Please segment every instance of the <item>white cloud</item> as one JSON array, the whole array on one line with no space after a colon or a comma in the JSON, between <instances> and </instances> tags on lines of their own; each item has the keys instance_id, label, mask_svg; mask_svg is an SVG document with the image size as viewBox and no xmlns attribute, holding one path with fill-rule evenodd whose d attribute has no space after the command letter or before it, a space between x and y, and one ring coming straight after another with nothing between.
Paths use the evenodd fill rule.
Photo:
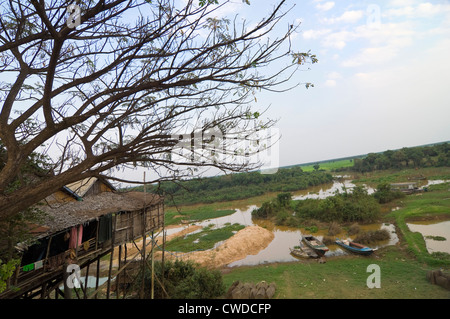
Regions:
<instances>
[{"instance_id":1,"label":"white cloud","mask_svg":"<svg viewBox=\"0 0 450 319\"><path fill-rule=\"evenodd\" d=\"M337 72L332 72L328 74L327 77L331 79L338 79L342 78L341 74Z\"/></svg>"},{"instance_id":2,"label":"white cloud","mask_svg":"<svg viewBox=\"0 0 450 319\"><path fill-rule=\"evenodd\" d=\"M398 47L392 46L384 46L382 47L371 47L362 49L359 54L353 57L342 62L341 66L348 67L355 67L363 65L376 65L383 64L391 60L396 57L399 51Z\"/></svg>"},{"instance_id":3,"label":"white cloud","mask_svg":"<svg viewBox=\"0 0 450 319\"><path fill-rule=\"evenodd\" d=\"M391 0L389 3L390 6L399 6L401 7L410 6L416 3L418 1L412 0Z\"/></svg>"},{"instance_id":4,"label":"white cloud","mask_svg":"<svg viewBox=\"0 0 450 319\"><path fill-rule=\"evenodd\" d=\"M329 79L325 81L325 86L328 87L335 87L336 85L336 81L332 79Z\"/></svg>"},{"instance_id":5,"label":"white cloud","mask_svg":"<svg viewBox=\"0 0 450 319\"><path fill-rule=\"evenodd\" d=\"M329 29L325 29L317 30L309 29L311 30L307 30L302 33L304 39L316 39L330 33L333 30Z\"/></svg>"},{"instance_id":6,"label":"white cloud","mask_svg":"<svg viewBox=\"0 0 450 319\"><path fill-rule=\"evenodd\" d=\"M414 7L410 6L405 6L403 7L390 9L384 12L383 15L385 17L392 17L409 16L413 16L415 11Z\"/></svg>"},{"instance_id":7,"label":"white cloud","mask_svg":"<svg viewBox=\"0 0 450 319\"><path fill-rule=\"evenodd\" d=\"M342 49L344 48L349 40L354 39L355 36L353 32L342 30L344 31L340 31L328 34L322 41L322 45L327 48Z\"/></svg>"},{"instance_id":8,"label":"white cloud","mask_svg":"<svg viewBox=\"0 0 450 319\"><path fill-rule=\"evenodd\" d=\"M430 18L440 13L450 12L450 4L434 4L427 2L421 3L415 6L410 3L407 5L402 6L394 7L383 12L383 16L391 18L399 17L414 18Z\"/></svg>"},{"instance_id":9,"label":"white cloud","mask_svg":"<svg viewBox=\"0 0 450 319\"><path fill-rule=\"evenodd\" d=\"M327 79L324 84L327 87L335 87L337 84L337 80L341 79L342 77L340 73L336 72L332 72L328 74L327 75Z\"/></svg>"},{"instance_id":10,"label":"white cloud","mask_svg":"<svg viewBox=\"0 0 450 319\"><path fill-rule=\"evenodd\" d=\"M360 10L348 10L350 11L346 11L341 15L337 17L328 18L324 18L322 21L325 23L329 24L342 23L355 23L359 21L364 15L364 11Z\"/></svg>"},{"instance_id":11,"label":"white cloud","mask_svg":"<svg viewBox=\"0 0 450 319\"><path fill-rule=\"evenodd\" d=\"M347 43L356 40L366 40L370 44L359 50L359 52L350 57L341 64L344 66L358 66L371 61L381 62L385 62L395 57L399 50L412 44L414 39L417 35L414 30L410 22L403 22L401 23L389 23L381 24L379 28L372 28L368 25L361 25L349 31L343 30L329 33L324 35L324 38L321 43L325 48L339 49L340 50L347 46Z\"/></svg>"},{"instance_id":12,"label":"white cloud","mask_svg":"<svg viewBox=\"0 0 450 319\"><path fill-rule=\"evenodd\" d=\"M334 2L330 1L328 2L322 3L324 4L318 3L316 6L316 8L323 11L327 11L333 8L335 4Z\"/></svg>"},{"instance_id":13,"label":"white cloud","mask_svg":"<svg viewBox=\"0 0 450 319\"><path fill-rule=\"evenodd\" d=\"M446 6L448 9L448 4L447 6L441 5L434 5L430 3L426 2L428 3L422 3L417 6L416 11L418 15L423 16L429 16L434 15L440 12L445 9Z\"/></svg>"}]
</instances>

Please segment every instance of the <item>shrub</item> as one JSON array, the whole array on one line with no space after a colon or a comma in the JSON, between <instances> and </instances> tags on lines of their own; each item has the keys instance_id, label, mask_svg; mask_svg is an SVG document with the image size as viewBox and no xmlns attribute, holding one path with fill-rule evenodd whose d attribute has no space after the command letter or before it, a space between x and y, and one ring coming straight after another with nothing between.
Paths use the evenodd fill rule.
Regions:
<instances>
[{"instance_id":1,"label":"shrub","mask_svg":"<svg viewBox=\"0 0 450 319\"><path fill-rule=\"evenodd\" d=\"M272 217L275 213L275 211L276 211L273 203L269 201L270 202L264 202L261 207L252 211L252 216L254 216L258 218L268 218Z\"/></svg>"},{"instance_id":2,"label":"shrub","mask_svg":"<svg viewBox=\"0 0 450 319\"><path fill-rule=\"evenodd\" d=\"M332 222L329 227L328 231L328 235L330 236L334 236L338 234L342 231L341 228L337 222Z\"/></svg>"},{"instance_id":3,"label":"shrub","mask_svg":"<svg viewBox=\"0 0 450 319\"><path fill-rule=\"evenodd\" d=\"M349 229L348 231L348 235L352 236L353 235L358 234L360 231L360 226L357 224L352 224Z\"/></svg>"},{"instance_id":4,"label":"shrub","mask_svg":"<svg viewBox=\"0 0 450 319\"><path fill-rule=\"evenodd\" d=\"M279 211L276 216L275 224L278 225L284 225L289 217L290 216L289 212L284 209L280 211Z\"/></svg>"},{"instance_id":5,"label":"shrub","mask_svg":"<svg viewBox=\"0 0 450 319\"><path fill-rule=\"evenodd\" d=\"M405 194L400 191L392 191L391 188L390 184L385 182L378 185L376 191L373 195L376 200L381 204L387 203L395 199L401 198L405 197Z\"/></svg>"},{"instance_id":6,"label":"shrub","mask_svg":"<svg viewBox=\"0 0 450 319\"><path fill-rule=\"evenodd\" d=\"M324 236L322 240L322 242L326 245L334 244L335 242L335 238L331 236Z\"/></svg>"},{"instance_id":7,"label":"shrub","mask_svg":"<svg viewBox=\"0 0 450 319\"><path fill-rule=\"evenodd\" d=\"M367 231L369 232L359 234L354 240L356 242L364 244L367 244L378 241L385 240L389 239L390 237L389 231L385 229L380 229L382 230L371 231Z\"/></svg>"},{"instance_id":8,"label":"shrub","mask_svg":"<svg viewBox=\"0 0 450 319\"><path fill-rule=\"evenodd\" d=\"M170 261L166 261L164 265L164 275L162 272L161 262L155 262L155 275L161 282L161 278L164 277L164 288L168 295L162 290L157 280L155 280L154 289L154 296L158 299L166 298L179 299L210 299L219 297L225 293L225 288L220 270L209 270L203 267L198 267L191 261L176 260L175 262ZM145 287L144 292L146 298L150 297L151 277L151 271L147 268L145 272ZM137 291L141 284L134 287ZM141 279L135 282L140 283Z\"/></svg>"}]
</instances>

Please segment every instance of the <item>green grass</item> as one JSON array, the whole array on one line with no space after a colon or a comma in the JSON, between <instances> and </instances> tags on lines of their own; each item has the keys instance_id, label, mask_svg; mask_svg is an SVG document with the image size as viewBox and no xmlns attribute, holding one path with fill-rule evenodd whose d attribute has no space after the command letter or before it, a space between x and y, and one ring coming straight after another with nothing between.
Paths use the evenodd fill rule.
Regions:
<instances>
[{"instance_id":1,"label":"green grass","mask_svg":"<svg viewBox=\"0 0 450 319\"><path fill-rule=\"evenodd\" d=\"M297 262L234 268L230 273L223 275L225 286L229 286L236 280L256 283L263 280L269 283L274 281L277 286L275 298L280 299L325 298L341 299L355 298L362 299L394 299L398 298L407 299L414 298L437 299L450 299L450 291L438 286L430 284L426 279L426 271L431 269L418 262L391 246L379 251L375 256L369 257L353 256L329 258L325 264L319 264L315 261ZM380 266L380 278L381 288L367 288L367 279L373 272L367 272L367 268L371 263Z\"/></svg>"},{"instance_id":2,"label":"green grass","mask_svg":"<svg viewBox=\"0 0 450 319\"><path fill-rule=\"evenodd\" d=\"M430 186L429 191L418 195L410 195L385 205L387 208L400 206L399 210L389 212L384 215L384 220L396 223L400 244L383 248L370 257L354 256L345 256L328 258L326 264L319 264L314 260L232 268L231 272L223 275L224 281L228 288L236 280L256 283L260 281L275 282L277 286L275 298L282 299L323 298L406 299L450 299L450 291L436 285L430 284L426 279L426 271L442 267L448 269L450 265L449 255L444 253L430 255L427 250L423 236L417 232L411 232L407 226L407 222L414 220L427 219L450 219L450 183ZM364 183L386 181L392 182L403 181L409 177L421 174L431 180L436 179L449 179L450 168L427 168L418 170L406 170L395 172L388 171L365 174ZM370 263L380 265L381 273L381 288L368 288L366 282L368 276L367 267Z\"/></svg>"},{"instance_id":3,"label":"green grass","mask_svg":"<svg viewBox=\"0 0 450 319\"><path fill-rule=\"evenodd\" d=\"M386 218L393 218L405 241L408 245L408 249L421 261L436 266L450 266L450 255L446 254L429 254L426 247L425 241L421 233L417 232L411 232L407 225L407 221L438 219L446 219L450 218L450 183L429 186L429 191L418 195L410 195L397 204L401 205L401 209L392 212L386 215Z\"/></svg>"},{"instance_id":4,"label":"green grass","mask_svg":"<svg viewBox=\"0 0 450 319\"><path fill-rule=\"evenodd\" d=\"M184 237L178 237L166 243L166 249L170 251L184 252L188 252L198 250L205 250L213 248L216 243L227 239L234 235L234 233L246 227L237 223L232 225L227 225L221 228L215 229L211 227L204 227L200 232L188 235Z\"/></svg>"},{"instance_id":5,"label":"green grass","mask_svg":"<svg viewBox=\"0 0 450 319\"><path fill-rule=\"evenodd\" d=\"M277 286L275 298L332 298L407 299L413 298L430 299L450 299L450 292L439 286L430 284L426 279L426 271L440 267L449 268L448 254L430 255L427 251L422 234L409 231L406 223L412 220L425 219L444 219L450 217L450 183L430 186L429 191L419 196L411 195L387 204L386 208L400 206L399 210L384 214L384 221L395 222L400 240L399 244L381 249L372 257L346 256L328 258L326 264L319 264L314 260L285 263L266 264L255 266L233 267L229 273L222 275L227 288L236 280L256 283L260 281L275 282ZM183 206L180 213L174 210L168 214L179 215L176 219L199 219L198 216L213 218L222 211L234 212L233 208L242 207L252 204L259 205L263 202L276 197L277 193L268 193L264 195L239 201L219 202L205 205ZM431 179L450 179L450 168L427 168L418 170L386 171L366 174L362 177L373 183L385 180L393 182L404 181L409 177L421 174ZM207 229L199 234L187 236L182 246L176 246L174 241L172 251L189 251L212 248L217 241L224 240L233 234L227 230ZM378 264L381 270L381 288L368 289L366 282L368 275L367 266L371 264ZM203 241L209 244L202 247L198 245ZM198 244L192 243L198 239ZM225 236L222 232L229 232Z\"/></svg>"},{"instance_id":6,"label":"green grass","mask_svg":"<svg viewBox=\"0 0 450 319\"><path fill-rule=\"evenodd\" d=\"M349 160L348 159L344 160L340 160L327 162L318 163L319 165L319 169L323 169L327 171L348 167L353 167L353 160ZM314 171L314 165L316 164L310 164L312 165L301 166L302 170L306 172Z\"/></svg>"},{"instance_id":7,"label":"green grass","mask_svg":"<svg viewBox=\"0 0 450 319\"><path fill-rule=\"evenodd\" d=\"M375 187L379 184L384 183L393 183L413 181L419 182L419 184L427 181L415 180L415 178L420 177L425 177L430 180L445 180L450 179L450 167L429 167L425 168L421 168L417 170L412 168L407 168L400 170L396 169L382 170L364 173L364 174L357 173L353 173L355 176L355 180L352 182L359 184L366 184L370 186Z\"/></svg>"},{"instance_id":8,"label":"green grass","mask_svg":"<svg viewBox=\"0 0 450 319\"><path fill-rule=\"evenodd\" d=\"M234 213L236 211L233 209L218 209L212 205L206 205L202 206L197 206L191 207L187 206L180 208L180 211L173 207L168 209L165 214L165 221L166 225L178 224L183 220L189 220L198 221L221 217L229 215Z\"/></svg>"}]
</instances>

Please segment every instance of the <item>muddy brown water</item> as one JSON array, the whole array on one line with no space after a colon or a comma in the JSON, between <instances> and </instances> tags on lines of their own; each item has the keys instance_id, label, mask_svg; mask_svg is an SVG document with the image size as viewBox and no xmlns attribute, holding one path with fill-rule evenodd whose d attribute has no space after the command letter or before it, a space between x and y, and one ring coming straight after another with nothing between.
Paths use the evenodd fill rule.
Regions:
<instances>
[{"instance_id":1,"label":"muddy brown water","mask_svg":"<svg viewBox=\"0 0 450 319\"><path fill-rule=\"evenodd\" d=\"M203 227L213 224L218 228L223 226L228 223L238 223L247 226L257 225L266 228L274 233L274 238L268 246L255 255L249 255L243 259L230 263L228 267L248 265L254 265L266 263L295 261L299 259L291 255L289 248L299 245L302 235L311 233L306 230L287 226L278 226L268 220L253 219L251 213L254 209L259 208L255 205L249 205L245 207L236 208L234 213L230 215L194 223ZM336 191L342 192L344 189L351 190L355 185L349 181L337 182L319 186L311 187L305 190L293 192L293 199L299 200L309 198L318 198L322 199L334 195ZM375 248L394 244L399 240L395 233L395 228L392 224L388 224L374 223L376 224L360 225L361 229L365 231L386 228L390 232L391 236L390 240L383 241L371 246ZM336 245L329 245L330 252L325 253L327 257L349 254ZM327 230L319 230L313 234L320 239L327 234ZM168 230L168 234L177 232L189 226L182 226L174 228ZM346 233L336 235L335 237L346 238ZM371 187L367 189L370 194L374 191Z\"/></svg>"},{"instance_id":2,"label":"muddy brown water","mask_svg":"<svg viewBox=\"0 0 450 319\"><path fill-rule=\"evenodd\" d=\"M427 249L429 253L438 252L443 252L450 253L450 221L438 221L440 222L432 221L420 221L416 222L411 222L406 224L412 232L420 232L424 237ZM445 238L443 241L434 239L427 236L439 236Z\"/></svg>"}]
</instances>

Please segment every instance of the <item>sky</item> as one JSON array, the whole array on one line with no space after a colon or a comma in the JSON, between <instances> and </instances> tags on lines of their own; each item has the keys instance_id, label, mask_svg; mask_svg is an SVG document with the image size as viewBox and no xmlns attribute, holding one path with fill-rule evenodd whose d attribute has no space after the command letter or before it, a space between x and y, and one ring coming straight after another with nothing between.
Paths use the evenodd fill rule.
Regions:
<instances>
[{"instance_id":1,"label":"sky","mask_svg":"<svg viewBox=\"0 0 450 319\"><path fill-rule=\"evenodd\" d=\"M261 92L256 95L257 99L252 106L255 110L264 110L270 106L265 116L278 121L275 127L281 139L274 151L261 157L269 160L263 168L270 168L309 163L440 142L450 141L450 46L450 1L383 0L379 1L367 1L288 0L282 9L288 12L278 26L284 31L289 24L300 24L297 33L291 37L292 50L299 52L311 51L320 61L316 64L307 66L297 73L289 84L312 82L314 86L307 89L302 85L283 93ZM231 0L230 4L223 6L215 12L216 16L245 20L249 26L254 25L270 13L279 0L250 0L250 6L241 0ZM142 172L138 170L131 172L122 172L117 175L132 176L134 180L142 180ZM279 70L282 65L273 64L267 71ZM211 170L207 175L223 174ZM277 36L276 32L269 36Z\"/></svg>"},{"instance_id":2,"label":"sky","mask_svg":"<svg viewBox=\"0 0 450 319\"><path fill-rule=\"evenodd\" d=\"M278 27L284 31L291 24L299 24L298 32L291 37L292 50L299 52L311 51L320 61L316 64L306 66L293 77L291 84L311 82L315 85L307 90L303 84L284 93L259 92L252 106L256 111L270 107L264 116L278 120L275 127L281 137L276 153L276 164L281 167L365 154L446 141L450 141L450 46L450 1L383 0L371 1L286 0L283 11L288 11ZM246 20L249 26L254 25L269 14L273 8L280 0L251 0L249 5L241 0L232 0L215 12L216 16ZM142 180L142 171L116 173L119 178L132 176L132 180ZM278 70L283 66L275 64L267 69L268 73ZM277 29L268 37L277 36ZM176 0L183 4L188 0Z\"/></svg>"},{"instance_id":3,"label":"sky","mask_svg":"<svg viewBox=\"0 0 450 319\"><path fill-rule=\"evenodd\" d=\"M450 1L432 1L428 2L409 0L353 1L308 0L304 1L287 1L285 9L292 7L282 23L300 22L299 32L291 39L294 50L305 52L309 50L318 57L319 63L310 66L309 70L298 72L293 80L299 82L312 82L315 87L307 89L303 85L284 93L260 93L254 107L263 108L270 105L267 116L278 119L277 127L280 133L279 160L280 166L306 163L445 141L450 140L450 49ZM241 18L251 21L265 15L276 2L272 0L251 0L249 6L237 0L233 7L224 8L223 14L232 16L237 13Z\"/></svg>"}]
</instances>

